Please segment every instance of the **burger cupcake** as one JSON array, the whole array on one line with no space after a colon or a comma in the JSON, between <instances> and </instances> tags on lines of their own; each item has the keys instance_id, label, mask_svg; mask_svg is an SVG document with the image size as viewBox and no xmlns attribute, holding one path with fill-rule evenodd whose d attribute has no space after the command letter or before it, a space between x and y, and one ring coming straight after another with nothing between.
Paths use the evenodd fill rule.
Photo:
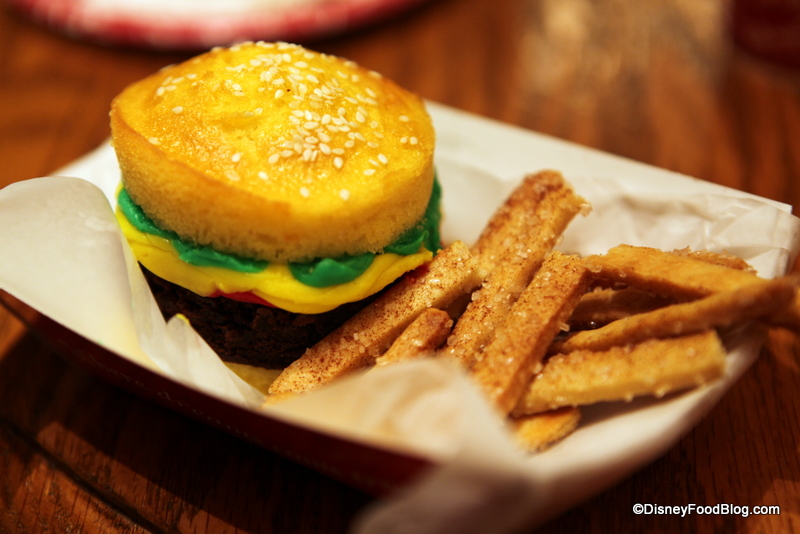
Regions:
<instances>
[{"instance_id":1,"label":"burger cupcake","mask_svg":"<svg viewBox=\"0 0 800 534\"><path fill-rule=\"evenodd\" d=\"M113 102L110 113L112 138L122 175L116 216L166 318L181 313L218 354L236 371L249 377L255 369L281 369L365 305L367 301L405 273L426 264L439 249L440 192L433 167L434 128L421 98L374 72L337 57L314 52L293 44L258 42L217 49L165 69L126 88Z\"/></svg>"}]
</instances>

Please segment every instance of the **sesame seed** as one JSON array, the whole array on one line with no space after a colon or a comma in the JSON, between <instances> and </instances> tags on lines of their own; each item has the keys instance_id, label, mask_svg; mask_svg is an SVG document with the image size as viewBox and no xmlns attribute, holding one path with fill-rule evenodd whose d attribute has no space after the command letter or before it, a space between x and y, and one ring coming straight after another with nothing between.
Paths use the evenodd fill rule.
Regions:
<instances>
[{"instance_id":1,"label":"sesame seed","mask_svg":"<svg viewBox=\"0 0 800 534\"><path fill-rule=\"evenodd\" d=\"M405 115L401 115L399 118L400 121L403 122L408 122L409 120L409 118Z\"/></svg>"},{"instance_id":2,"label":"sesame seed","mask_svg":"<svg viewBox=\"0 0 800 534\"><path fill-rule=\"evenodd\" d=\"M409 140L410 144L414 145L418 144L418 139L415 137L411 137Z\"/></svg>"},{"instance_id":3,"label":"sesame seed","mask_svg":"<svg viewBox=\"0 0 800 534\"><path fill-rule=\"evenodd\" d=\"M401 143L404 144L408 142L408 137L401 137L400 140Z\"/></svg>"},{"instance_id":4,"label":"sesame seed","mask_svg":"<svg viewBox=\"0 0 800 534\"><path fill-rule=\"evenodd\" d=\"M374 174L375 173L375 169L367 169L363 171L363 174L369 176Z\"/></svg>"},{"instance_id":5,"label":"sesame seed","mask_svg":"<svg viewBox=\"0 0 800 534\"><path fill-rule=\"evenodd\" d=\"M285 83L285 81L283 78L279 78L271 81L272 84L275 85L281 85Z\"/></svg>"},{"instance_id":6,"label":"sesame seed","mask_svg":"<svg viewBox=\"0 0 800 534\"><path fill-rule=\"evenodd\" d=\"M319 149L324 155L328 155L332 152L330 146L324 143L320 143L319 148Z\"/></svg>"},{"instance_id":7,"label":"sesame seed","mask_svg":"<svg viewBox=\"0 0 800 534\"><path fill-rule=\"evenodd\" d=\"M346 201L350 199L350 194L349 190L345 189L343 189L339 191L339 195L341 199Z\"/></svg>"},{"instance_id":8,"label":"sesame seed","mask_svg":"<svg viewBox=\"0 0 800 534\"><path fill-rule=\"evenodd\" d=\"M167 91L173 91L178 88L174 85L169 85L165 87L166 92Z\"/></svg>"},{"instance_id":9,"label":"sesame seed","mask_svg":"<svg viewBox=\"0 0 800 534\"><path fill-rule=\"evenodd\" d=\"M388 157L381 153L377 156L379 161L384 164L384 165L388 163Z\"/></svg>"},{"instance_id":10,"label":"sesame seed","mask_svg":"<svg viewBox=\"0 0 800 534\"><path fill-rule=\"evenodd\" d=\"M183 107L181 106L177 106L173 108L172 109L173 113L178 114L182 113L183 109Z\"/></svg>"},{"instance_id":11,"label":"sesame seed","mask_svg":"<svg viewBox=\"0 0 800 534\"><path fill-rule=\"evenodd\" d=\"M342 148L335 148L331 150L332 153L338 155L343 155L345 152L346 151Z\"/></svg>"},{"instance_id":12,"label":"sesame seed","mask_svg":"<svg viewBox=\"0 0 800 534\"><path fill-rule=\"evenodd\" d=\"M308 188L304 187L301 187L299 191L302 197L307 198L310 196L310 192Z\"/></svg>"},{"instance_id":13,"label":"sesame seed","mask_svg":"<svg viewBox=\"0 0 800 534\"><path fill-rule=\"evenodd\" d=\"M274 98L277 98L275 99L281 98L285 93L283 89L279 89L275 91Z\"/></svg>"},{"instance_id":14,"label":"sesame seed","mask_svg":"<svg viewBox=\"0 0 800 534\"><path fill-rule=\"evenodd\" d=\"M278 153L274 153L276 154L272 154L268 159L269 164L273 164L277 163L280 158L280 154Z\"/></svg>"},{"instance_id":15,"label":"sesame seed","mask_svg":"<svg viewBox=\"0 0 800 534\"><path fill-rule=\"evenodd\" d=\"M293 155L293 151L291 150L285 150L281 152L281 156L285 158L287 158Z\"/></svg>"},{"instance_id":16,"label":"sesame seed","mask_svg":"<svg viewBox=\"0 0 800 534\"><path fill-rule=\"evenodd\" d=\"M266 172L262 171L261 171L257 173L257 175L260 179L264 180L268 179L268 176Z\"/></svg>"},{"instance_id":17,"label":"sesame seed","mask_svg":"<svg viewBox=\"0 0 800 534\"><path fill-rule=\"evenodd\" d=\"M150 137L148 140L151 144L155 145L159 145L161 144L159 139L154 137Z\"/></svg>"},{"instance_id":18,"label":"sesame seed","mask_svg":"<svg viewBox=\"0 0 800 534\"><path fill-rule=\"evenodd\" d=\"M334 164L336 168L341 169L343 166L344 162L342 158L340 157L335 157L334 160Z\"/></svg>"},{"instance_id":19,"label":"sesame seed","mask_svg":"<svg viewBox=\"0 0 800 534\"><path fill-rule=\"evenodd\" d=\"M234 154L233 154L231 158L231 161L235 163L240 161L242 156L240 152L239 154L238 152Z\"/></svg>"},{"instance_id":20,"label":"sesame seed","mask_svg":"<svg viewBox=\"0 0 800 534\"><path fill-rule=\"evenodd\" d=\"M163 86L161 86L157 88L156 93L157 96L161 96L164 94L165 90Z\"/></svg>"},{"instance_id":21,"label":"sesame seed","mask_svg":"<svg viewBox=\"0 0 800 534\"><path fill-rule=\"evenodd\" d=\"M226 176L229 180L234 181L239 181L240 179L239 175L237 173L230 171L226 173Z\"/></svg>"}]
</instances>

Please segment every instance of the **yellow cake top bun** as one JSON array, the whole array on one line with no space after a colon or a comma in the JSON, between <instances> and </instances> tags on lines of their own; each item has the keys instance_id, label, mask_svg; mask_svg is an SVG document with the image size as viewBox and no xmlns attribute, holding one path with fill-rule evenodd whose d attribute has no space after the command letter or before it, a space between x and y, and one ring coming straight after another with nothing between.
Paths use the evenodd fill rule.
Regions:
<instances>
[{"instance_id":1,"label":"yellow cake top bun","mask_svg":"<svg viewBox=\"0 0 800 534\"><path fill-rule=\"evenodd\" d=\"M113 102L111 110L112 139L128 194L160 228L176 232L184 239L231 254L272 261L301 261L381 250L423 217L433 184L434 130L421 98L380 75L349 61L286 43L245 43L226 48L219 48L163 70L126 88Z\"/></svg>"}]
</instances>

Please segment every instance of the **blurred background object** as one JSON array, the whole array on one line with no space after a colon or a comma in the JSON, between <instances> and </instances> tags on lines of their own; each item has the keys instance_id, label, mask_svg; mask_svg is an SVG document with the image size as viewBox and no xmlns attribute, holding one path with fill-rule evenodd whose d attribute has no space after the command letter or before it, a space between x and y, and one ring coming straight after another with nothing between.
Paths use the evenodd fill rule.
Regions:
<instances>
[{"instance_id":1,"label":"blurred background object","mask_svg":"<svg viewBox=\"0 0 800 534\"><path fill-rule=\"evenodd\" d=\"M731 17L731 28L734 41L744 49L753 54L767 60L783 65L800 68L800 0L732 0Z\"/></svg>"},{"instance_id":2,"label":"blurred background object","mask_svg":"<svg viewBox=\"0 0 800 534\"><path fill-rule=\"evenodd\" d=\"M11 6L47 27L70 36L106 44L141 47L168 50L199 50L244 40L268 40L299 41L336 35L387 19L423 2L424 0L133 0L4 0Z\"/></svg>"}]
</instances>

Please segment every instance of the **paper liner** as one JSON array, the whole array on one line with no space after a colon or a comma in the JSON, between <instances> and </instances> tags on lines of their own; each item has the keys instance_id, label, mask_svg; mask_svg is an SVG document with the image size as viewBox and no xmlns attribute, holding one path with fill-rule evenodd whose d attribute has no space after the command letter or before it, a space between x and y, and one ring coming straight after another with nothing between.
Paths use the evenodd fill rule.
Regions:
<instances>
[{"instance_id":1,"label":"paper liner","mask_svg":"<svg viewBox=\"0 0 800 534\"><path fill-rule=\"evenodd\" d=\"M230 372L187 324L175 319L165 324L112 218L113 194L120 175L111 148L105 145L60 173L80 178L50 177L10 185L0 193L0 287L49 317L141 368L152 370L203 395L248 410L268 423L277 421L332 436L356 448L373 445L401 456L424 458L439 467L400 494L366 513L354 527L356 533L504 532L523 524L542 520L594 494L662 454L703 417L757 357L762 341L758 331L745 330L725 339L732 348L725 377L711 385L660 400L642 399L629 403L607 403L585 408L584 422L575 433L546 452L529 456L516 449L503 425L463 373L446 362L422 361L372 370L256 414L262 396ZM800 224L784 205L476 117L430 103L438 135L437 168L445 192L443 238L473 242L491 214L525 174L546 168L559 170L593 206L592 213L573 222L558 248L579 254L600 253L623 242L666 249L687 248L732 252L748 261L766 278L782 274L797 253Z\"/></svg>"}]
</instances>

